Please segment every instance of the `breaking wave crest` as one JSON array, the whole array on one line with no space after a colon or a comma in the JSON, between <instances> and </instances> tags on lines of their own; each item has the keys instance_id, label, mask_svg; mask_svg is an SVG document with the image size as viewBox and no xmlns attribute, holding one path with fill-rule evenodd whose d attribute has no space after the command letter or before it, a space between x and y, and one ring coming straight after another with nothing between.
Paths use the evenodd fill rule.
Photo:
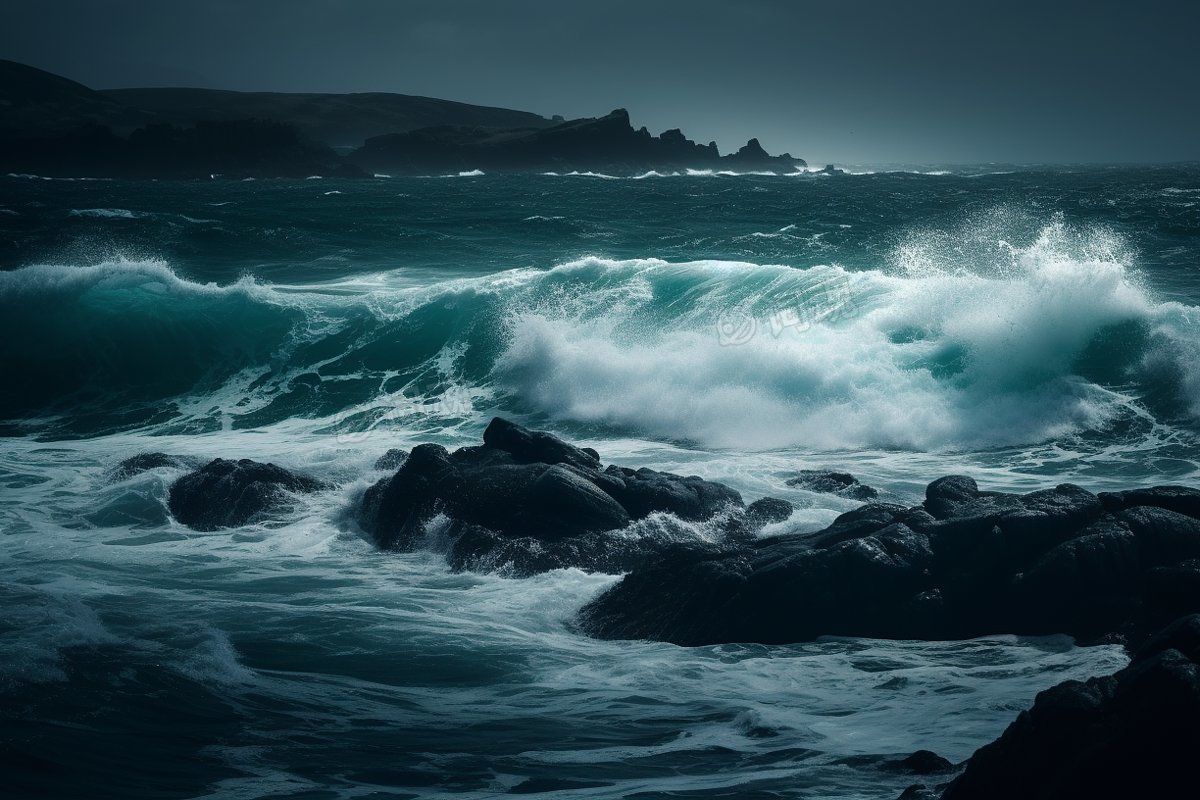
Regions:
<instances>
[{"instance_id":1,"label":"breaking wave crest","mask_svg":"<svg viewBox=\"0 0 1200 800\"><path fill-rule=\"evenodd\" d=\"M946 449L1031 443L1156 418L1194 418L1200 411L1195 307L1156 302L1131 268L1121 240L1106 231L1074 229L1053 219L1031 243L1011 244L988 228L946 233L914 232L875 270L851 272L835 264L804 269L736 262L585 258L554 266L413 287L391 273L318 285L268 286L246 280L224 287L188 282L157 261L112 261L85 268L43 265L0 274L3 337L10 342L0 368L19 379L0 392L0 416L29 427L70 410L74 435L145 424L198 429L268 425L298 416L345 434L387 425L444 424L497 410L717 447L777 447Z\"/></svg>"}]
</instances>

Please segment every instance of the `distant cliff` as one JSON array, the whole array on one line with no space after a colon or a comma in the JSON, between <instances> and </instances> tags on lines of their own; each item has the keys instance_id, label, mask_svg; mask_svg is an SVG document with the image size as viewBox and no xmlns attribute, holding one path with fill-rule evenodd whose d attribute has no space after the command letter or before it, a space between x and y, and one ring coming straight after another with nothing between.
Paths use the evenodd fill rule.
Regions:
<instances>
[{"instance_id":1,"label":"distant cliff","mask_svg":"<svg viewBox=\"0 0 1200 800\"><path fill-rule=\"evenodd\" d=\"M476 169L496 171L598 171L624 173L683 168L790 171L805 163L789 155L769 156L754 138L736 153L722 156L714 143L698 145L675 128L653 137L644 127L635 130L623 108L603 117L565 121L519 111L387 93L337 95L235 92L200 89L127 89L100 91L29 66L0 60L0 171L55 176L158 178L256 177L357 176L381 171L390 174L429 174ZM345 149L362 144L345 156L333 147Z\"/></svg>"},{"instance_id":2,"label":"distant cliff","mask_svg":"<svg viewBox=\"0 0 1200 800\"><path fill-rule=\"evenodd\" d=\"M793 171L806 163L787 154L771 157L754 138L735 154L721 156L715 143L700 145L686 138L677 128L655 137L644 127L634 130L625 109L618 109L603 117L567 121L548 128L495 131L477 127L441 126L375 137L347 157L352 163L368 171L407 174L477 169L501 171L600 171L618 173L668 169L711 169Z\"/></svg>"},{"instance_id":3,"label":"distant cliff","mask_svg":"<svg viewBox=\"0 0 1200 800\"><path fill-rule=\"evenodd\" d=\"M171 89L107 89L98 94L147 113L154 121L182 125L201 120L226 121L245 119L268 119L294 126L304 137L336 147L357 147L371 137L441 125L461 125L491 128L538 128L553 125L553 120L529 112L482 106L424 97L390 93L361 93L339 94L244 92L191 88Z\"/></svg>"}]
</instances>

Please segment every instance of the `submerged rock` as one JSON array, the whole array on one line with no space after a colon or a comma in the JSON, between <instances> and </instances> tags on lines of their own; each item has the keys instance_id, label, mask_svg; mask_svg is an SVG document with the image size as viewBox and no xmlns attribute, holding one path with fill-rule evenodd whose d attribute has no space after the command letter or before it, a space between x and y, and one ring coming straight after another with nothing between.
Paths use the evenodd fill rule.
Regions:
<instances>
[{"instance_id":1,"label":"submerged rock","mask_svg":"<svg viewBox=\"0 0 1200 800\"><path fill-rule=\"evenodd\" d=\"M1059 800L1181 796L1194 781L1194 759L1200 743L1200 615L1192 615L1179 620L1149 640L1128 667L1111 676L1064 682L1038 695L1031 709L1021 713L998 740L979 749L968 761L965 771L944 790L942 800L996 800L1019 797Z\"/></svg>"},{"instance_id":2,"label":"submerged rock","mask_svg":"<svg viewBox=\"0 0 1200 800\"><path fill-rule=\"evenodd\" d=\"M112 475L112 481L122 481L151 470L162 468L180 468L196 466L198 460L192 457L173 455L156 452L138 454L123 460L114 469Z\"/></svg>"},{"instance_id":3,"label":"submerged rock","mask_svg":"<svg viewBox=\"0 0 1200 800\"><path fill-rule=\"evenodd\" d=\"M414 448L395 473L367 489L357 516L362 527L383 548L407 550L421 546L438 516L450 521L439 533L449 541L449 561L457 568L498 570L521 575L568 566L605 571L626 571L696 535L688 535L679 523L717 523L730 514L721 536L737 534L781 513L779 501L758 508L752 521L745 515L741 495L732 488L697 477L611 466L603 470L597 452L572 445L549 433L530 430L496 417L484 431L482 447L464 447L451 453L436 443ZM669 515L675 523L654 523L653 515Z\"/></svg>"},{"instance_id":4,"label":"submerged rock","mask_svg":"<svg viewBox=\"0 0 1200 800\"><path fill-rule=\"evenodd\" d=\"M852 475L848 473L816 470L801 470L797 477L788 480L787 485L794 486L815 492L835 494L850 499L866 501L878 498L878 491L872 487L862 484Z\"/></svg>"},{"instance_id":5,"label":"submerged rock","mask_svg":"<svg viewBox=\"0 0 1200 800\"><path fill-rule=\"evenodd\" d=\"M1098 496L1069 484L1021 495L981 491L968 476L948 476L930 484L922 507L872 503L842 515L823 531L744 542L739 548L678 562L654 561L632 571L621 582L581 609L582 628L601 638L658 639L684 645L742 642L781 643L807 641L824 634L909 639L953 639L1000 633L1036 635L1066 633L1089 641L1116 634L1133 638L1177 615L1200 610L1200 521L1158 505L1129 506L1137 498L1184 497L1179 491L1125 492L1118 511L1107 510Z\"/></svg>"},{"instance_id":6,"label":"submerged rock","mask_svg":"<svg viewBox=\"0 0 1200 800\"><path fill-rule=\"evenodd\" d=\"M208 531L245 525L288 505L290 495L316 491L330 486L323 481L297 474L271 463L261 463L246 459L237 460L215 459L203 467L176 480L169 489L168 506L175 519L194 530Z\"/></svg>"}]
</instances>

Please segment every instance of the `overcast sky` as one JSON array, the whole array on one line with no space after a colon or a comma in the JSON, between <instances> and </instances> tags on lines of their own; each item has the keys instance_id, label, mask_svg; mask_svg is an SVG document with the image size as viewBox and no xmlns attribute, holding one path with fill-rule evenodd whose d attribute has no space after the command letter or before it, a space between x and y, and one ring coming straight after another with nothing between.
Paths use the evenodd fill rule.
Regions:
<instances>
[{"instance_id":1,"label":"overcast sky","mask_svg":"<svg viewBox=\"0 0 1200 800\"><path fill-rule=\"evenodd\" d=\"M297 91L396 91L573 117L594 116L622 106L654 133L676 126L698 141L716 140L725 153L757 135L771 152L789 151L814 163L875 163L1168 161L1200 159L1200 1L1022 0L764 0L661 2L650 0L526 0L0 0L0 56L56 72L96 88L184 85L234 89Z\"/></svg>"}]
</instances>

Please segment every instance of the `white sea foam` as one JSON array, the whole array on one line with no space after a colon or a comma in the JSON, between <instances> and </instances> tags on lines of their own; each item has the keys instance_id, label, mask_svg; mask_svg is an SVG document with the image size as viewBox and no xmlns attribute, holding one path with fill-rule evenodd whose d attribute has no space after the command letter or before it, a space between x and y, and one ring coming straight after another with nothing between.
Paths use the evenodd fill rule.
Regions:
<instances>
[{"instance_id":1,"label":"white sea foam","mask_svg":"<svg viewBox=\"0 0 1200 800\"><path fill-rule=\"evenodd\" d=\"M150 214L119 208L90 208L88 209L74 209L69 212L69 216L80 217L133 219L148 217Z\"/></svg>"},{"instance_id":2,"label":"white sea foam","mask_svg":"<svg viewBox=\"0 0 1200 800\"><path fill-rule=\"evenodd\" d=\"M1005 265L972 272L938 261L937 244L925 249L910 242L897 248L890 269L852 274L834 265L805 270L723 262L610 261L591 259L559 267L558 274L577 273L590 296L605 296L603 316L584 311L585 305L561 291L552 305L512 311L507 349L496 365L496 378L525 402L558 419L617 425L658 437L694 440L717 446L767 448L802 444L826 448L869 446L938 449L1029 443L1077 431L1103 428L1123 407L1124 399L1076 375L1073 363L1094 336L1110 326L1129 321L1150 322L1179 311L1156 305L1112 251L1111 236L1101 231L1081 237L1058 222L1046 227L1036 241L1025 247L998 246ZM688 299L671 314L648 318L646 311L675 287Z\"/></svg>"}]
</instances>

